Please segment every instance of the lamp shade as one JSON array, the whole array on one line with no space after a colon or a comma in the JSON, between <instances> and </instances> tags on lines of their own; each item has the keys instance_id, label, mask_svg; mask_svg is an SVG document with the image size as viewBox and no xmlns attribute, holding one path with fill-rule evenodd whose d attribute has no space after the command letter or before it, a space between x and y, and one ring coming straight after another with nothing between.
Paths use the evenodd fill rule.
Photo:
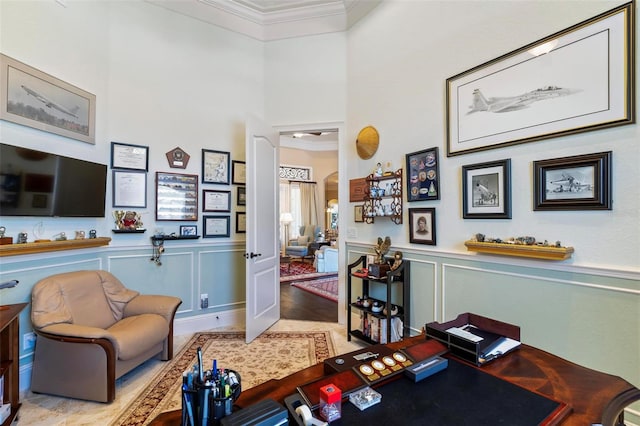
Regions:
<instances>
[{"instance_id":1,"label":"lamp shade","mask_svg":"<svg viewBox=\"0 0 640 426\"><path fill-rule=\"evenodd\" d=\"M286 213L281 213L280 218L280 222L284 224L288 224L292 222L293 220L292 214L288 212L284 212Z\"/></svg>"}]
</instances>

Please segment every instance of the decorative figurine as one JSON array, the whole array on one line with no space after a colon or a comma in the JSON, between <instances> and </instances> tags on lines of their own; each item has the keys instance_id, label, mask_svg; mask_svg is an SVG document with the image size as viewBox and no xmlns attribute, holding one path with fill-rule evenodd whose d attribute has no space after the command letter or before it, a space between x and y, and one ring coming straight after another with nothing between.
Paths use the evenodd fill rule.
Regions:
<instances>
[{"instance_id":1,"label":"decorative figurine","mask_svg":"<svg viewBox=\"0 0 640 426\"><path fill-rule=\"evenodd\" d=\"M376 259L376 263L380 264L384 263L384 257L388 252L390 248L391 244L391 240L389 236L386 236L384 240L380 237L378 237L377 245L374 248L374 252L375 250L377 256Z\"/></svg>"},{"instance_id":2,"label":"decorative figurine","mask_svg":"<svg viewBox=\"0 0 640 426\"><path fill-rule=\"evenodd\" d=\"M383 176L383 172L382 165L379 161L376 166L376 171L375 169L374 175L377 177L381 177Z\"/></svg>"},{"instance_id":3,"label":"decorative figurine","mask_svg":"<svg viewBox=\"0 0 640 426\"><path fill-rule=\"evenodd\" d=\"M89 239L93 239L97 238L97 231L94 229L93 229L89 231Z\"/></svg>"},{"instance_id":4,"label":"decorative figurine","mask_svg":"<svg viewBox=\"0 0 640 426\"><path fill-rule=\"evenodd\" d=\"M28 236L26 232L20 232L18 235L17 242L18 244L22 244L27 243Z\"/></svg>"},{"instance_id":5,"label":"decorative figurine","mask_svg":"<svg viewBox=\"0 0 640 426\"><path fill-rule=\"evenodd\" d=\"M402 264L403 258L402 252L398 251L397 250L394 254L394 262L391 267L391 269L392 271L397 269Z\"/></svg>"},{"instance_id":6,"label":"decorative figurine","mask_svg":"<svg viewBox=\"0 0 640 426\"><path fill-rule=\"evenodd\" d=\"M0 226L0 238L4 238L6 230L7 229L3 226Z\"/></svg>"},{"instance_id":7,"label":"decorative figurine","mask_svg":"<svg viewBox=\"0 0 640 426\"><path fill-rule=\"evenodd\" d=\"M80 240L85 238L85 231L75 231L75 238L76 240Z\"/></svg>"}]
</instances>

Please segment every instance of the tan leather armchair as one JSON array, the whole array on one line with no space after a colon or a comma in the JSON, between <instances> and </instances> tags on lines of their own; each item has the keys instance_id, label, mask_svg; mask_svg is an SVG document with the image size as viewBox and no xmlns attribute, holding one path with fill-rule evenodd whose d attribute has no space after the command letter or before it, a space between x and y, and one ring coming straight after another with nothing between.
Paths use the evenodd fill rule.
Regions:
<instances>
[{"instance_id":1,"label":"tan leather armchair","mask_svg":"<svg viewBox=\"0 0 640 426\"><path fill-rule=\"evenodd\" d=\"M111 273L99 270L57 274L39 281L32 289L32 304L31 319L33 328L38 337L36 342L32 373L31 390L36 393L43 393L101 402L112 402L115 398L115 380L150 358L157 356L162 360L170 360L173 356L173 319L181 300L177 297L157 295L143 295L128 289Z\"/></svg>"}]
</instances>

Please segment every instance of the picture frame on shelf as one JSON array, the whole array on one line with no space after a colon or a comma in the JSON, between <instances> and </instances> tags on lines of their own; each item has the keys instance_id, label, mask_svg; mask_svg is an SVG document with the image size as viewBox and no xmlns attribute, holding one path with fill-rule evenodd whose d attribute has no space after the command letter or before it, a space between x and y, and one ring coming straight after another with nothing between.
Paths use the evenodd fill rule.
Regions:
<instances>
[{"instance_id":1,"label":"picture frame on shelf","mask_svg":"<svg viewBox=\"0 0 640 426\"><path fill-rule=\"evenodd\" d=\"M236 190L236 196L237 194L236 201L236 205L239 206L246 206L246 187L244 186L238 186Z\"/></svg>"},{"instance_id":2,"label":"picture frame on shelf","mask_svg":"<svg viewBox=\"0 0 640 426\"><path fill-rule=\"evenodd\" d=\"M203 238L221 238L230 236L230 215L224 216L203 216Z\"/></svg>"},{"instance_id":3,"label":"picture frame on shelf","mask_svg":"<svg viewBox=\"0 0 640 426\"><path fill-rule=\"evenodd\" d=\"M496 161L463 166L462 172L463 219L511 219L511 159L505 159Z\"/></svg>"},{"instance_id":4,"label":"picture frame on shelf","mask_svg":"<svg viewBox=\"0 0 640 426\"><path fill-rule=\"evenodd\" d=\"M232 184L242 185L246 185L246 162L242 161L232 160Z\"/></svg>"},{"instance_id":5,"label":"picture frame on shelf","mask_svg":"<svg viewBox=\"0 0 640 426\"><path fill-rule=\"evenodd\" d=\"M202 183L224 184L228 185L230 182L230 152L202 149Z\"/></svg>"},{"instance_id":6,"label":"picture frame on shelf","mask_svg":"<svg viewBox=\"0 0 640 426\"><path fill-rule=\"evenodd\" d=\"M231 212L231 191L223 190L215 190L203 189L202 194L203 212Z\"/></svg>"},{"instance_id":7,"label":"picture frame on shelf","mask_svg":"<svg viewBox=\"0 0 640 426\"><path fill-rule=\"evenodd\" d=\"M406 154L407 186L407 202L430 200L440 200L438 164L439 164L438 146L424 150Z\"/></svg>"},{"instance_id":8,"label":"picture frame on shelf","mask_svg":"<svg viewBox=\"0 0 640 426\"><path fill-rule=\"evenodd\" d=\"M0 119L95 145L96 109L96 96L90 93L53 76L0 53Z\"/></svg>"},{"instance_id":9,"label":"picture frame on shelf","mask_svg":"<svg viewBox=\"0 0 640 426\"><path fill-rule=\"evenodd\" d=\"M538 211L551 210L612 210L612 151L536 161L533 162L534 200L534 210Z\"/></svg>"},{"instance_id":10,"label":"picture frame on shelf","mask_svg":"<svg viewBox=\"0 0 640 426\"><path fill-rule=\"evenodd\" d=\"M129 144L111 141L111 169L131 170L148 171L148 154L149 150L148 146Z\"/></svg>"},{"instance_id":11,"label":"picture frame on shelf","mask_svg":"<svg viewBox=\"0 0 640 426\"><path fill-rule=\"evenodd\" d=\"M355 206L354 207L354 219L355 223L364 222L364 205L357 205Z\"/></svg>"},{"instance_id":12,"label":"picture frame on shelf","mask_svg":"<svg viewBox=\"0 0 640 426\"><path fill-rule=\"evenodd\" d=\"M447 157L582 132L634 123L635 95L634 39L635 35L633 3L627 3L447 79L446 88Z\"/></svg>"},{"instance_id":13,"label":"picture frame on shelf","mask_svg":"<svg viewBox=\"0 0 640 426\"><path fill-rule=\"evenodd\" d=\"M165 172L156 172L156 221L194 221L198 220L198 176L196 175Z\"/></svg>"},{"instance_id":14,"label":"picture frame on shelf","mask_svg":"<svg viewBox=\"0 0 640 426\"><path fill-rule=\"evenodd\" d=\"M244 212L236 212L236 233L246 233L246 213Z\"/></svg>"},{"instance_id":15,"label":"picture frame on shelf","mask_svg":"<svg viewBox=\"0 0 640 426\"><path fill-rule=\"evenodd\" d=\"M429 245L436 245L436 208L408 208L409 220L409 236L410 243Z\"/></svg>"},{"instance_id":16,"label":"picture frame on shelf","mask_svg":"<svg viewBox=\"0 0 640 426\"><path fill-rule=\"evenodd\" d=\"M180 236L185 237L193 237L197 235L197 225L180 225L179 229L180 235Z\"/></svg>"},{"instance_id":17,"label":"picture frame on shelf","mask_svg":"<svg viewBox=\"0 0 640 426\"><path fill-rule=\"evenodd\" d=\"M146 208L147 204L147 175L146 171L123 170L112 170L112 203L113 207L140 208Z\"/></svg>"}]
</instances>

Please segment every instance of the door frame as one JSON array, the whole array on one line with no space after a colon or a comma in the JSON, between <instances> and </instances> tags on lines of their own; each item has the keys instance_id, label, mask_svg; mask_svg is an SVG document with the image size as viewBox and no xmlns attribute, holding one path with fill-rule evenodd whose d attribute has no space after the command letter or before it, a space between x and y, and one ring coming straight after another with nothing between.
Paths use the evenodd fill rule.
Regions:
<instances>
[{"instance_id":1,"label":"door frame","mask_svg":"<svg viewBox=\"0 0 640 426\"><path fill-rule=\"evenodd\" d=\"M338 208L340 212L344 212L344 214L339 214L338 221L339 236L338 241L338 249L340 254L338 260L338 323L342 325L346 324L346 293L345 289L346 285L344 274L347 256L345 252L348 220L347 219L348 199L348 180L339 178L338 183ZM301 131L303 132L321 129L338 129L338 170L339 176L347 176L346 152L347 148L346 131L345 123L341 121L339 122L321 122L290 125L271 125L275 130L281 133L286 132ZM354 148L355 144L350 147Z\"/></svg>"}]
</instances>

